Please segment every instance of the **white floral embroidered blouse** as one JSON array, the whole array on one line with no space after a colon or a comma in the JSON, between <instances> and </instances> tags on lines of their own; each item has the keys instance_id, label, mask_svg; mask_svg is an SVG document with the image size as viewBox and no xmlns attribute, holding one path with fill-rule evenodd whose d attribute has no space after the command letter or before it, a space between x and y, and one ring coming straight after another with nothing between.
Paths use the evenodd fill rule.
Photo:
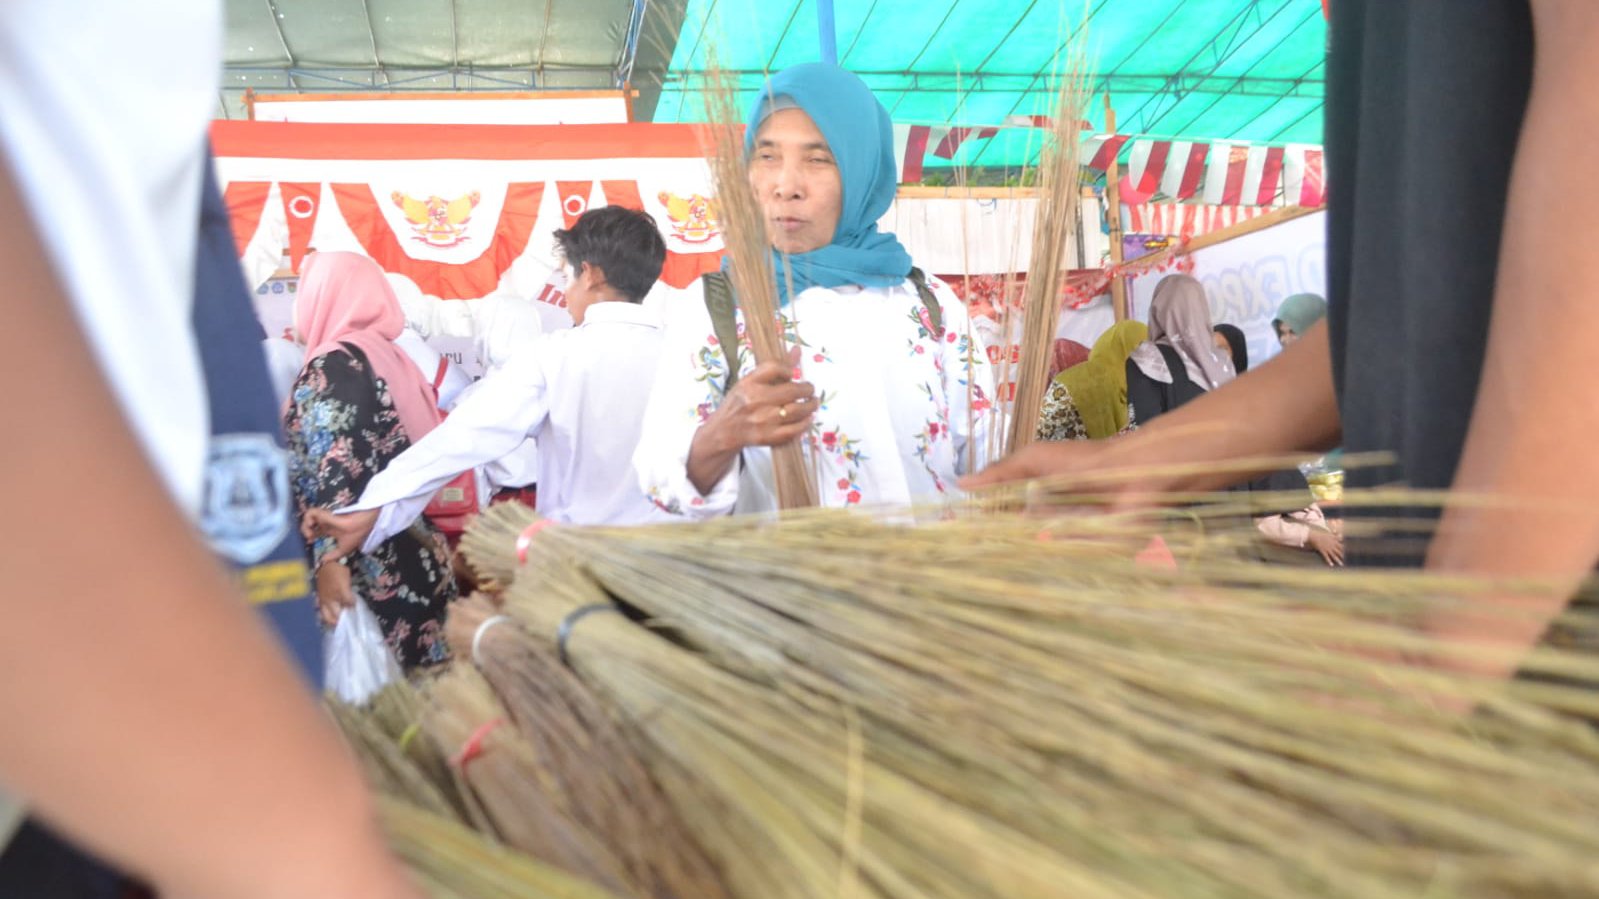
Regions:
<instances>
[{"instance_id":1,"label":"white floral embroidered blouse","mask_svg":"<svg viewBox=\"0 0 1599 899\"><path fill-rule=\"evenodd\" d=\"M921 502L956 493L955 478L986 465L993 397L991 366L960 300L946 285L929 278L942 315L942 328L935 333L931 316L910 281L892 288L811 288L799 294L780 316L789 342L801 346L801 374L817 388L818 407L807 442L815 468L820 504L826 507ZM722 400L727 378L727 355L716 338L700 281L661 304L666 327L663 350L634 463L644 492L663 510L693 519L776 509L770 449L752 446L708 495L701 495L688 479L685 466L694 434ZM737 358L742 377L755 366L739 312Z\"/></svg>"}]
</instances>

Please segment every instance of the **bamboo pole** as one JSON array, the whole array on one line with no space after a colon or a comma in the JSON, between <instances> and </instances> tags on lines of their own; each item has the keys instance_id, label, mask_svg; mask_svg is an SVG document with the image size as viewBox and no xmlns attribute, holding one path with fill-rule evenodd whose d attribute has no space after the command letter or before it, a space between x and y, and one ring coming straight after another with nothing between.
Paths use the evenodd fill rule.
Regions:
<instances>
[{"instance_id":1,"label":"bamboo pole","mask_svg":"<svg viewBox=\"0 0 1599 899\"><path fill-rule=\"evenodd\" d=\"M1284 223L1325 210L1325 205L1313 207L1290 206L1280 208L1248 220L1193 238L1185 244L1175 243L1163 249L1139 258L1126 268L1125 273L1135 275L1161 264L1173 255L1195 253L1238 238L1245 237ZM1112 284L1119 283L1120 279L1115 279Z\"/></svg>"},{"instance_id":2,"label":"bamboo pole","mask_svg":"<svg viewBox=\"0 0 1599 899\"><path fill-rule=\"evenodd\" d=\"M1112 155L1106 173L1107 220L1109 225L1110 260L1114 269L1124 264L1123 232L1120 207L1119 184L1120 172L1116 157ZM1125 278L1114 276L1111 280L1112 305L1116 322L1127 319L1130 313ZM1116 115L1108 92L1104 98L1107 131L1113 138L1117 129Z\"/></svg>"}]
</instances>

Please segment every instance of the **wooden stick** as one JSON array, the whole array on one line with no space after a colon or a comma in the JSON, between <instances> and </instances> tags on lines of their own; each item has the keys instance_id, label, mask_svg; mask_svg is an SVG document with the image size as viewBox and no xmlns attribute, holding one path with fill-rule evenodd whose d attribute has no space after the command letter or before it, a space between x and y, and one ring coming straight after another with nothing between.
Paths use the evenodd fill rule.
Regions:
<instances>
[{"instance_id":1,"label":"wooden stick","mask_svg":"<svg viewBox=\"0 0 1599 899\"><path fill-rule=\"evenodd\" d=\"M1124 264L1123 231L1119 191L1119 164L1113 154L1106 171L1107 220L1109 225L1109 249L1112 265L1118 267ZM1112 306L1117 323L1124 320L1130 316L1126 280L1121 277L1112 277L1111 284ZM1117 127L1116 116L1108 91L1104 97L1107 132L1114 137Z\"/></svg>"},{"instance_id":2,"label":"wooden stick","mask_svg":"<svg viewBox=\"0 0 1599 899\"><path fill-rule=\"evenodd\" d=\"M1325 205L1313 207L1292 206L1279 208L1252 219L1193 238L1185 244L1177 243L1138 259L1124 268L1124 274L1136 275L1159 265L1174 255L1195 253L1234 239L1244 237L1293 220L1325 210Z\"/></svg>"}]
</instances>

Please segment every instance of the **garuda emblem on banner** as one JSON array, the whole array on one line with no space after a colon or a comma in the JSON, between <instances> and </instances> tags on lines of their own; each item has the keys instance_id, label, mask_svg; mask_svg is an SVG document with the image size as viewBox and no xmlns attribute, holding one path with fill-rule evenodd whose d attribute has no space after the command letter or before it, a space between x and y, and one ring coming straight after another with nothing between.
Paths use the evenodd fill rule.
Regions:
<instances>
[{"instance_id":1,"label":"garuda emblem on banner","mask_svg":"<svg viewBox=\"0 0 1599 899\"><path fill-rule=\"evenodd\" d=\"M713 203L709 198L697 193L685 198L662 190L657 197L666 210L674 235L686 243L695 244L708 242L720 234L719 225Z\"/></svg>"},{"instance_id":2,"label":"garuda emblem on banner","mask_svg":"<svg viewBox=\"0 0 1599 899\"><path fill-rule=\"evenodd\" d=\"M425 199L417 199L396 190L390 198L402 211L415 233L415 239L437 248L450 248L465 242L467 226L473 210L481 200L481 194L475 191L452 200L446 200L437 196L430 196Z\"/></svg>"}]
</instances>

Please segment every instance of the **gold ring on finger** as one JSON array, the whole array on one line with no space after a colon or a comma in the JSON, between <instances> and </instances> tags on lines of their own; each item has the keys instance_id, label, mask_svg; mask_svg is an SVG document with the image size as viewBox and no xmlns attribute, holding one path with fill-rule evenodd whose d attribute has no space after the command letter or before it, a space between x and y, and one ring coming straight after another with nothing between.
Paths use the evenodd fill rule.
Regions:
<instances>
[{"instance_id":1,"label":"gold ring on finger","mask_svg":"<svg viewBox=\"0 0 1599 899\"><path fill-rule=\"evenodd\" d=\"M780 406L777 411L778 417L785 419L788 417L788 412L785 406Z\"/></svg>"}]
</instances>

